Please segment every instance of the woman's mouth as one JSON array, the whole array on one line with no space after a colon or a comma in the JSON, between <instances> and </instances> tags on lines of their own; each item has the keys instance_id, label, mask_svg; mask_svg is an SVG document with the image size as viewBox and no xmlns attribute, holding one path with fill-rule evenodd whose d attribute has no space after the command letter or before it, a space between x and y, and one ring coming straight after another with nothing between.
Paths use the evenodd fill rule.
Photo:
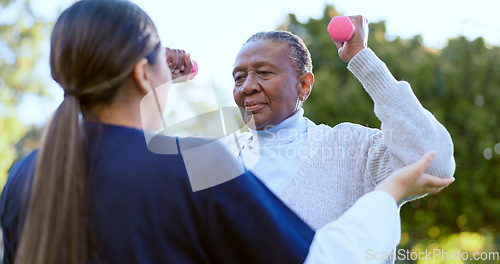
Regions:
<instances>
[{"instance_id":1,"label":"woman's mouth","mask_svg":"<svg viewBox=\"0 0 500 264\"><path fill-rule=\"evenodd\" d=\"M247 103L249 104L245 104L245 111L248 112L253 112L258 110L262 108L263 106L263 104L261 103Z\"/></svg>"}]
</instances>

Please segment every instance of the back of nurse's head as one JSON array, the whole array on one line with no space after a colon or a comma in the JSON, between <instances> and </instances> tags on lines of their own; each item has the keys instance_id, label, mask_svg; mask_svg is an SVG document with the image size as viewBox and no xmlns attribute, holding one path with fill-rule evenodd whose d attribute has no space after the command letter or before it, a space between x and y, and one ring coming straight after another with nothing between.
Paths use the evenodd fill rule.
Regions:
<instances>
[{"instance_id":1,"label":"back of nurse's head","mask_svg":"<svg viewBox=\"0 0 500 264\"><path fill-rule=\"evenodd\" d=\"M77 2L63 12L55 24L51 39L50 63L52 75L64 90L65 98L48 122L37 157L36 169L32 180L28 208L16 254L16 264L50 264L54 263L81 264L87 263L94 248L90 216L90 184L87 165L87 150L86 135L80 119L81 108L91 107L97 104L109 104L133 74L134 66L146 56L148 63L154 64L161 47L156 29L152 21L145 12L131 2L115 0L83 0Z\"/></svg>"},{"instance_id":2,"label":"back of nurse's head","mask_svg":"<svg viewBox=\"0 0 500 264\"><path fill-rule=\"evenodd\" d=\"M135 64L142 58L147 57L149 63L154 64L155 55L160 49L160 41L154 24L148 15L136 5L128 1L120 0L81 0L63 12L55 24L51 39L50 65L53 79L64 89L66 95L76 96L83 107L98 103L107 103L112 99L123 82L132 74Z\"/></svg>"},{"instance_id":3,"label":"back of nurse's head","mask_svg":"<svg viewBox=\"0 0 500 264\"><path fill-rule=\"evenodd\" d=\"M274 41L287 44L289 48L289 54L290 62L298 75L308 72L312 72L312 62L310 53L307 47L301 38L290 32L286 31L277 30L275 31L265 31L259 32L253 35L247 40L245 44L255 41L262 40L270 41Z\"/></svg>"}]
</instances>

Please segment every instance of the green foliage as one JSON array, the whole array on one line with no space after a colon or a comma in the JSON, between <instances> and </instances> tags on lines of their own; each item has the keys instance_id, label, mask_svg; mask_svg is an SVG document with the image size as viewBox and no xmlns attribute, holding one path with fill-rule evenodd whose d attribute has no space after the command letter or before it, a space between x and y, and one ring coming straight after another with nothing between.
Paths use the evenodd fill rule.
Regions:
<instances>
[{"instance_id":1,"label":"green foliage","mask_svg":"<svg viewBox=\"0 0 500 264\"><path fill-rule=\"evenodd\" d=\"M500 132L499 128L500 110L500 47L490 47L481 37L471 42L464 38L451 39L446 47L441 50L433 50L423 46L421 35L407 40L399 38L388 40L385 36L385 21L370 24L369 45L386 64L397 79L408 81L421 102L449 131L454 141L457 168L455 175L457 181L437 196L429 196L406 205L401 210L403 235L402 246L412 248L417 242L435 239L439 236L446 237L458 232L488 232L492 236L499 238L500 206ZM311 95L305 104L306 115L315 122L331 125L346 121L379 128L380 124L373 112L373 102L355 78L346 68L346 64L339 59L336 48L326 30L328 24L332 16L338 15L333 6L326 6L322 19L299 23L292 14L281 28L293 32L303 38L311 52L314 66L315 84Z\"/></svg>"},{"instance_id":2,"label":"green foliage","mask_svg":"<svg viewBox=\"0 0 500 264\"><path fill-rule=\"evenodd\" d=\"M45 22L41 19L36 17L33 13L30 6L29 0L16 1L8 0L0 0L0 72L0 132L2 136L0 139L0 147L2 150L0 153L0 187L5 182L8 170L16 156L15 142L19 141L26 131L26 127L18 120L16 111L19 104L25 95L29 94L33 94L41 96L49 96L46 87L36 73L36 64L42 55L40 48L43 42L48 39L51 23Z\"/></svg>"},{"instance_id":3,"label":"green foliage","mask_svg":"<svg viewBox=\"0 0 500 264\"><path fill-rule=\"evenodd\" d=\"M416 245L412 247L410 252L414 252L413 260L416 260L415 263L424 264L443 264L450 263L463 264L468 263L481 264L498 263L499 253L494 244L494 239L491 233L482 234L469 232L461 232L461 233L444 236L438 238L416 243ZM417 254L421 254L422 258L416 258Z\"/></svg>"}]
</instances>

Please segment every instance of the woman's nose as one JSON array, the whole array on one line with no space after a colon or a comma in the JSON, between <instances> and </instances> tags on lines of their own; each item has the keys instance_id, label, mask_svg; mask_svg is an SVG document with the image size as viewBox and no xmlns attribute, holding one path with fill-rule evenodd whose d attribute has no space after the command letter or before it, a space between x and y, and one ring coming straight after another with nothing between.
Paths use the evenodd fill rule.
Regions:
<instances>
[{"instance_id":1,"label":"woman's nose","mask_svg":"<svg viewBox=\"0 0 500 264\"><path fill-rule=\"evenodd\" d=\"M244 95L248 95L259 92L263 89L262 88L260 85L260 84L253 73L249 73L242 86L240 90L240 94L241 93Z\"/></svg>"}]
</instances>

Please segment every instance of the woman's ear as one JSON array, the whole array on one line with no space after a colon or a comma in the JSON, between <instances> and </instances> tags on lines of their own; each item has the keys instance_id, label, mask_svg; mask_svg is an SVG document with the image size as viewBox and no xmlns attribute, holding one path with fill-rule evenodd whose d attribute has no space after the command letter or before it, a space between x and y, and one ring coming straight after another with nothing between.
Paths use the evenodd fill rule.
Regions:
<instances>
[{"instance_id":1,"label":"woman's ear","mask_svg":"<svg viewBox=\"0 0 500 264\"><path fill-rule=\"evenodd\" d=\"M314 76L312 72L308 72L301 74L299 77L299 98L301 101L305 101L310 94L314 83Z\"/></svg>"},{"instance_id":2,"label":"woman's ear","mask_svg":"<svg viewBox=\"0 0 500 264\"><path fill-rule=\"evenodd\" d=\"M138 88L139 88L140 92L146 94L152 90L152 89L149 78L147 69L148 61L146 58L143 58L137 62L134 68L133 76Z\"/></svg>"}]
</instances>

